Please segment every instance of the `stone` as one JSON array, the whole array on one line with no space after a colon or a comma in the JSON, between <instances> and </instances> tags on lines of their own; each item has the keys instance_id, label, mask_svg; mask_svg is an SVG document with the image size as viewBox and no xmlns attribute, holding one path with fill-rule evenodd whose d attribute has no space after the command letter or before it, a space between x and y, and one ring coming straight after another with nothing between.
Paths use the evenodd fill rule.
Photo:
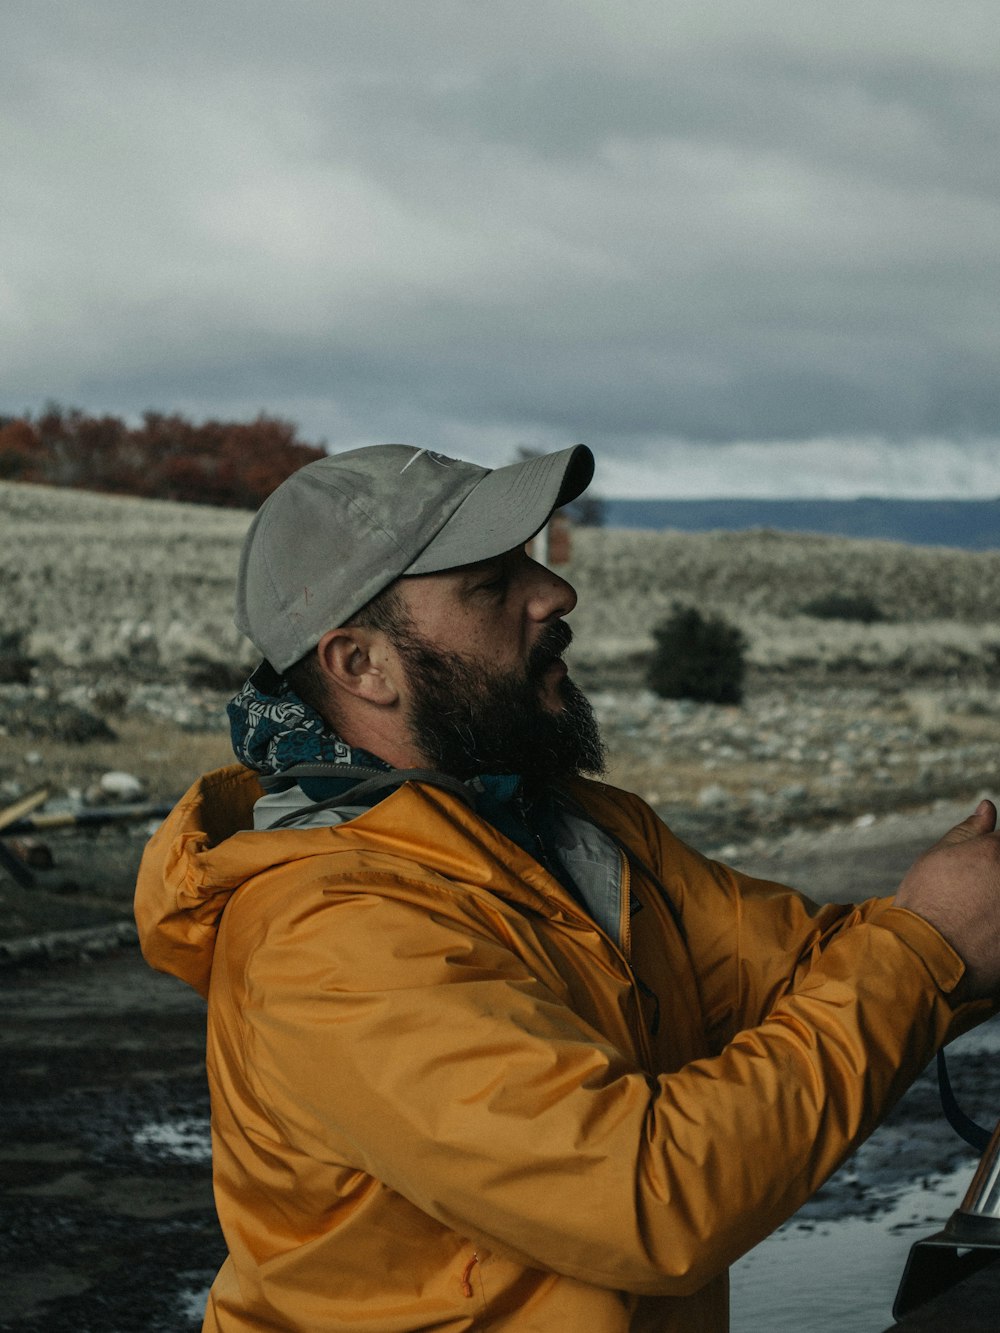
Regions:
<instances>
[{"instance_id":1,"label":"stone","mask_svg":"<svg viewBox=\"0 0 1000 1333\"><path fill-rule=\"evenodd\" d=\"M105 773L101 776L98 786L102 795L116 801L120 801L124 803L140 801L145 797L145 787L141 780L129 773L119 770L113 770Z\"/></svg>"},{"instance_id":2,"label":"stone","mask_svg":"<svg viewBox=\"0 0 1000 1333\"><path fill-rule=\"evenodd\" d=\"M699 790L697 797L697 806L702 809L724 809L731 804L731 795L726 788L718 784L709 784Z\"/></svg>"}]
</instances>

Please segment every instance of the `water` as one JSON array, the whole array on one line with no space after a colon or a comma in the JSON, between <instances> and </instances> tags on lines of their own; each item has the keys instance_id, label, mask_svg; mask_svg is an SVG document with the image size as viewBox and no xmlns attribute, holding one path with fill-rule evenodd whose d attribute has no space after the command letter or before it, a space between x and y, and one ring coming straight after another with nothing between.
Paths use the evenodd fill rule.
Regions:
<instances>
[{"instance_id":1,"label":"water","mask_svg":"<svg viewBox=\"0 0 1000 1333\"><path fill-rule=\"evenodd\" d=\"M211 1144L210 1127L207 1118L193 1117L176 1117L170 1120L148 1120L132 1133L134 1146L151 1156L193 1163L209 1164L211 1160Z\"/></svg>"},{"instance_id":2,"label":"water","mask_svg":"<svg viewBox=\"0 0 1000 1333\"><path fill-rule=\"evenodd\" d=\"M891 1309L912 1244L939 1231L964 1197L976 1168L974 1162L962 1165L952 1174L917 1183L901 1193L895 1205L873 1219L848 1216L838 1220L798 1222L793 1218L732 1268L732 1333L880 1333L892 1325ZM959 1038L950 1049L954 1053L1000 1053L1000 1018L995 1018ZM995 1122L996 1110L973 1103L965 1107L989 1129ZM956 1084L960 1102L967 1101L960 1079Z\"/></svg>"},{"instance_id":3,"label":"water","mask_svg":"<svg viewBox=\"0 0 1000 1333\"><path fill-rule=\"evenodd\" d=\"M891 1309L912 1243L939 1231L965 1195L973 1172L966 1165L952 1175L935 1180L929 1188L921 1183L904 1192L895 1206L875 1219L848 1217L837 1221L797 1223L794 1218L733 1267L732 1274L732 1333L803 1333L879 1333L892 1325Z\"/></svg>"},{"instance_id":4,"label":"water","mask_svg":"<svg viewBox=\"0 0 1000 1333\"><path fill-rule=\"evenodd\" d=\"M211 1281L184 1286L178 1291L177 1314L178 1324L177 1333L186 1328L200 1329L206 1309Z\"/></svg>"}]
</instances>

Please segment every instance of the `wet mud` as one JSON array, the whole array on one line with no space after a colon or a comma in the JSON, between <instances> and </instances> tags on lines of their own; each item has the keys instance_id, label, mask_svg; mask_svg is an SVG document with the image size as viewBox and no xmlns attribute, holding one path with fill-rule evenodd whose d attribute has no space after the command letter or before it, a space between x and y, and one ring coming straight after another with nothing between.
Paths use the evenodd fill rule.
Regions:
<instances>
[{"instance_id":1,"label":"wet mud","mask_svg":"<svg viewBox=\"0 0 1000 1333\"><path fill-rule=\"evenodd\" d=\"M226 1254L212 1200L208 1146L208 1096L204 1073L204 1005L186 986L151 973L134 948L89 963L27 968L0 974L0 1003L4 1016L0 1046L0 1084L3 1094L0 1164L4 1222L0 1240L0 1329L14 1333L180 1333L200 1328L204 1292Z\"/></svg>"}]
</instances>

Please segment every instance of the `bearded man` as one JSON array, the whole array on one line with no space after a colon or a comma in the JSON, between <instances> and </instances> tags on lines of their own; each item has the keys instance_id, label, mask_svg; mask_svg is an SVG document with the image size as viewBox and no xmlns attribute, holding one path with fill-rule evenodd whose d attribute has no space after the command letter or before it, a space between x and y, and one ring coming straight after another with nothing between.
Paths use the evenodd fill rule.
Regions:
<instances>
[{"instance_id":1,"label":"bearded man","mask_svg":"<svg viewBox=\"0 0 1000 1333\"><path fill-rule=\"evenodd\" d=\"M230 707L237 765L207 776L193 787L146 849L135 908L146 958L207 996L215 1197L230 1255L211 1290L205 1330L386 1333L420 1330L722 1330L728 1326L727 1266L796 1210L873 1128L942 1044L992 1011L1000 988L1000 848L989 801L918 861L893 899L818 907L785 887L752 879L704 858L675 838L641 799L598 782L604 752L590 708L565 671L573 588L527 555L525 543L591 480L593 458L582 446L493 471L398 444L343 453L305 466L266 500L247 534L237 585L237 624L266 658Z\"/></svg>"}]
</instances>

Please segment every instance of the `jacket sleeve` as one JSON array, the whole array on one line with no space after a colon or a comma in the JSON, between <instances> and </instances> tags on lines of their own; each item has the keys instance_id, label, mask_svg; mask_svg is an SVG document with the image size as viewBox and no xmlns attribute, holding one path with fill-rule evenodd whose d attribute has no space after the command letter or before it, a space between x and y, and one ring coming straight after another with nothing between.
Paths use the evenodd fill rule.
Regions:
<instances>
[{"instance_id":1,"label":"jacket sleeve","mask_svg":"<svg viewBox=\"0 0 1000 1333\"><path fill-rule=\"evenodd\" d=\"M759 1024L738 1033L720 1054L654 1079L575 1014L564 995L511 948L474 898L429 875L420 885L421 902L367 891L362 883L299 915L285 938L261 940L238 977L226 977L224 942L218 983L238 986L246 1073L281 1138L317 1159L364 1170L461 1235L531 1266L634 1293L684 1294L697 1289L787 1218L870 1130L930 1057L952 1018L947 995L962 967L940 938L890 910L835 935Z\"/></svg>"},{"instance_id":2,"label":"jacket sleeve","mask_svg":"<svg viewBox=\"0 0 1000 1333\"><path fill-rule=\"evenodd\" d=\"M948 994L960 979L965 966L936 930L916 914L893 906L891 897L818 905L802 893L780 883L753 878L707 858L677 839L644 803L623 793L635 822L629 831L664 887L676 912L696 973L706 1025L718 1047L767 1019L781 998L803 988L833 940L863 926L880 925L907 943ZM996 1007L982 1002L956 1006L938 1040L939 1045L986 1018ZM844 896L849 898L851 885L846 883Z\"/></svg>"}]
</instances>

